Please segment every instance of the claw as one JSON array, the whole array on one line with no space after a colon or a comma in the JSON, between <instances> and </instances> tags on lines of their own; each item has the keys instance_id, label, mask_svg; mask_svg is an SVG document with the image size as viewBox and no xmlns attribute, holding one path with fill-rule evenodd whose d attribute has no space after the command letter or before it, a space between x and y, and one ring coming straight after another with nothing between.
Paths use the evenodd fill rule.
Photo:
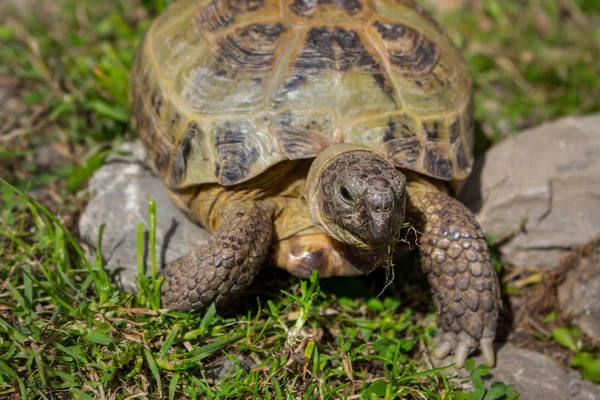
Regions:
<instances>
[{"instance_id":1,"label":"claw","mask_svg":"<svg viewBox=\"0 0 600 400\"><path fill-rule=\"evenodd\" d=\"M480 348L483 356L486 363L489 367L493 367L495 364L495 357L493 347L493 340L491 339L481 339L480 344Z\"/></svg>"},{"instance_id":2,"label":"claw","mask_svg":"<svg viewBox=\"0 0 600 400\"><path fill-rule=\"evenodd\" d=\"M468 356L469 352L469 348L468 344L462 341L460 341L455 351L455 359L456 367L458 368L462 368Z\"/></svg>"},{"instance_id":3,"label":"claw","mask_svg":"<svg viewBox=\"0 0 600 400\"><path fill-rule=\"evenodd\" d=\"M439 359L442 359L446 357L449 353L451 349L451 345L448 341L444 341L437 347L436 347L432 353L433 356Z\"/></svg>"}]
</instances>

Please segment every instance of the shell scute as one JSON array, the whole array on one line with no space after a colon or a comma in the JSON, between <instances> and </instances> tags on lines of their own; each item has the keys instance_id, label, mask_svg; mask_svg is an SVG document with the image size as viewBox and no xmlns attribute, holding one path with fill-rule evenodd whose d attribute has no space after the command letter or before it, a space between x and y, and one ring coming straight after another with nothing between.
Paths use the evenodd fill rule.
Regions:
<instances>
[{"instance_id":1,"label":"shell scute","mask_svg":"<svg viewBox=\"0 0 600 400\"><path fill-rule=\"evenodd\" d=\"M278 114L274 117L270 127L271 130L277 138L281 149L281 153L287 158L292 160L297 159L301 159L314 157L329 146L333 132L335 123L335 119L333 115L326 113L321 114L313 112L291 111L285 111Z\"/></svg>"},{"instance_id":2,"label":"shell scute","mask_svg":"<svg viewBox=\"0 0 600 400\"><path fill-rule=\"evenodd\" d=\"M261 154L259 144L252 140L251 134L254 130L252 124L246 120L236 120L232 121L220 121L213 123L213 128L214 140L217 151L217 161L215 165L215 175L220 183L227 185L235 184L246 180L246 175L250 173L253 165L258 159Z\"/></svg>"},{"instance_id":3,"label":"shell scute","mask_svg":"<svg viewBox=\"0 0 600 400\"><path fill-rule=\"evenodd\" d=\"M463 144L459 142L452 144L452 153L454 154L457 161L457 164L461 171L469 171L473 162L472 151Z\"/></svg>"},{"instance_id":4,"label":"shell scute","mask_svg":"<svg viewBox=\"0 0 600 400\"><path fill-rule=\"evenodd\" d=\"M258 11L264 8L266 3L270 3L265 0L213 0L206 5L198 9L196 13L196 23L202 30L214 32L227 27L235 23L238 17L245 14Z\"/></svg>"},{"instance_id":5,"label":"shell scute","mask_svg":"<svg viewBox=\"0 0 600 400\"><path fill-rule=\"evenodd\" d=\"M439 46L425 35L406 25L398 23L387 23L377 20L373 25L376 29L384 43L391 65L399 70L401 74L407 78L411 78L415 79L419 77L429 75L439 62L441 56L441 52ZM416 84L422 86L422 82Z\"/></svg>"},{"instance_id":6,"label":"shell scute","mask_svg":"<svg viewBox=\"0 0 600 400\"><path fill-rule=\"evenodd\" d=\"M422 121L422 126L426 136L428 142L439 141L444 141L445 137L444 124L445 120L435 119L428 119Z\"/></svg>"},{"instance_id":7,"label":"shell scute","mask_svg":"<svg viewBox=\"0 0 600 400\"><path fill-rule=\"evenodd\" d=\"M199 125L193 121L188 123L182 140L173 152L169 185L172 187L177 187L185 180L187 168L187 163L192 151L192 141L197 136L203 134Z\"/></svg>"},{"instance_id":8,"label":"shell scute","mask_svg":"<svg viewBox=\"0 0 600 400\"><path fill-rule=\"evenodd\" d=\"M350 15L355 15L361 12L364 7L360 0L295 0L289 5L289 9L296 15L303 17L313 18L317 12L319 5L326 4L334 4L336 5Z\"/></svg>"},{"instance_id":9,"label":"shell scute","mask_svg":"<svg viewBox=\"0 0 600 400\"><path fill-rule=\"evenodd\" d=\"M432 174L441 179L448 180L452 179L453 175L453 171L452 160L448 159L449 150L449 146L447 143L437 142L428 142L423 149L422 159L423 169L431 172Z\"/></svg>"},{"instance_id":10,"label":"shell scute","mask_svg":"<svg viewBox=\"0 0 600 400\"><path fill-rule=\"evenodd\" d=\"M223 74L228 73L234 75L241 71L254 73L271 71L279 42L278 41L279 36L287 30L281 22L270 24L252 24L235 30L221 39L217 41L217 52L218 56L217 61L218 68L216 73Z\"/></svg>"},{"instance_id":11,"label":"shell scute","mask_svg":"<svg viewBox=\"0 0 600 400\"><path fill-rule=\"evenodd\" d=\"M448 126L448 131L449 139L450 143L455 143L460 139L461 135L461 124L460 119L457 115L453 115L455 116L450 117L447 122Z\"/></svg>"}]
</instances>

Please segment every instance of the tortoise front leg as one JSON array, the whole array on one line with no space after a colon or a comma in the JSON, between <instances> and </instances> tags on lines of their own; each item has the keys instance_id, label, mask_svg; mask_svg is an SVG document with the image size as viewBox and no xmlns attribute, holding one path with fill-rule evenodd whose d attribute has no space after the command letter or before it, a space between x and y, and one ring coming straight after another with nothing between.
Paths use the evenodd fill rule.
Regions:
<instances>
[{"instance_id":1,"label":"tortoise front leg","mask_svg":"<svg viewBox=\"0 0 600 400\"><path fill-rule=\"evenodd\" d=\"M224 305L241 293L250 285L265 260L272 237L272 216L263 210L253 201L230 205L224 210L222 222L205 245L192 249L188 255L168 264L162 274L165 278L162 287L162 302L164 307L186 311L203 309L214 303L219 307Z\"/></svg>"},{"instance_id":2,"label":"tortoise front leg","mask_svg":"<svg viewBox=\"0 0 600 400\"><path fill-rule=\"evenodd\" d=\"M492 343L495 337L498 316L501 306L499 281L491 262L487 244L483 232L471 211L458 201L434 187L418 184L408 185L408 209L409 221L419 233L418 241L421 258L422 268L427 275L434 296L434 300L438 313L438 332L436 336L437 347L432 354L438 358L444 358L450 353L454 353L457 366L462 367L470 352L479 347L488 365L493 367L495 360Z\"/></svg>"}]
</instances>

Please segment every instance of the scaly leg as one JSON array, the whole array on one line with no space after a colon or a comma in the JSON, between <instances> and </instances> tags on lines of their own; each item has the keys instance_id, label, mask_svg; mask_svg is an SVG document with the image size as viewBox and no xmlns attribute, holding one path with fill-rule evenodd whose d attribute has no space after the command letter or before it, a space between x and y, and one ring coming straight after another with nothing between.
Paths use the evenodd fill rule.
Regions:
<instances>
[{"instance_id":1,"label":"scaly leg","mask_svg":"<svg viewBox=\"0 0 600 400\"><path fill-rule=\"evenodd\" d=\"M444 358L450 353L454 353L457 366L462 367L470 352L479 347L488 365L494 366L495 358L492 345L495 337L498 316L501 306L499 281L491 262L487 244L483 232L471 211L458 201L434 187L418 182L408 186L408 200L409 222L420 232L418 241L420 250L422 268L427 275L434 296L434 300L438 313L438 332L436 337L437 347L432 354L438 358Z\"/></svg>"},{"instance_id":2,"label":"scaly leg","mask_svg":"<svg viewBox=\"0 0 600 400\"><path fill-rule=\"evenodd\" d=\"M162 302L165 307L184 311L204 309L214 302L218 307L229 302L246 289L253 281L264 261L272 238L272 215L259 207L257 203L248 201L227 206L223 213L222 222L205 245L192 249L189 254L169 264L162 273L165 278L162 287Z\"/></svg>"}]
</instances>

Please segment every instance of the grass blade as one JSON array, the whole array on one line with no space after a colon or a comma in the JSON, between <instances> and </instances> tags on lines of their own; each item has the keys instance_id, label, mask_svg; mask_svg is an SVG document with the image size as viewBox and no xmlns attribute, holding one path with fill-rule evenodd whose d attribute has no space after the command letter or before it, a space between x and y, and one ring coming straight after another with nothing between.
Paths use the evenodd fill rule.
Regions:
<instances>
[{"instance_id":1,"label":"grass blade","mask_svg":"<svg viewBox=\"0 0 600 400\"><path fill-rule=\"evenodd\" d=\"M159 370L153 356L149 350L145 349L144 348L144 353L146 360L148 366L154 378L157 383L158 391L160 393L160 397L162 397L162 386L160 374Z\"/></svg>"}]
</instances>

